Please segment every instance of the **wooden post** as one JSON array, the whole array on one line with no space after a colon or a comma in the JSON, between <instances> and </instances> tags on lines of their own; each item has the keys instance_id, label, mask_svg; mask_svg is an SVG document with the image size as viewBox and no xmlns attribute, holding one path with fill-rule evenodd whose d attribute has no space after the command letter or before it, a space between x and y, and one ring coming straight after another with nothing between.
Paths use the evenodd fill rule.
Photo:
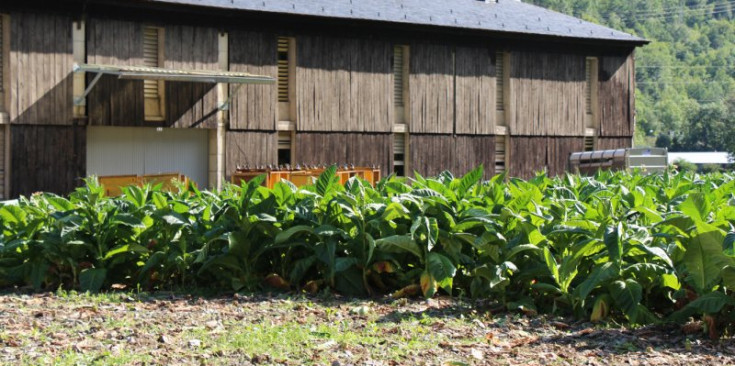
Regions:
<instances>
[{"instance_id":1,"label":"wooden post","mask_svg":"<svg viewBox=\"0 0 735 366\"><path fill-rule=\"evenodd\" d=\"M217 125L217 131L216 182L216 190L222 189L226 173L225 170L225 152L227 119L228 115L226 110L219 109L216 117ZM229 70L228 51L228 34L225 32L220 32L218 39L218 60L220 70ZM217 105L222 105L227 101L228 95L228 84L222 83L217 84Z\"/></svg>"},{"instance_id":2,"label":"wooden post","mask_svg":"<svg viewBox=\"0 0 735 366\"><path fill-rule=\"evenodd\" d=\"M72 23L73 51L73 59L75 63L80 64L86 63L85 28L85 23L82 19ZM84 93L86 81L86 73L74 73L73 78L73 94L75 99ZM73 113L73 118L80 118L86 116L86 97L82 104L74 106Z\"/></svg>"}]
</instances>

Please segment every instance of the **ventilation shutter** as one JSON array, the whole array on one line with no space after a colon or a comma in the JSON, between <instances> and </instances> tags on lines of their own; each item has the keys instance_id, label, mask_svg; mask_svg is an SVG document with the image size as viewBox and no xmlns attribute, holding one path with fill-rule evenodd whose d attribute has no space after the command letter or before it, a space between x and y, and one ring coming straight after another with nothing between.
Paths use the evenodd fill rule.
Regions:
<instances>
[{"instance_id":1,"label":"ventilation shutter","mask_svg":"<svg viewBox=\"0 0 735 366\"><path fill-rule=\"evenodd\" d=\"M496 110L500 111L504 110L504 102L505 66L505 58L503 52L498 52L496 55Z\"/></svg>"},{"instance_id":2,"label":"ventilation shutter","mask_svg":"<svg viewBox=\"0 0 735 366\"><path fill-rule=\"evenodd\" d=\"M290 40L286 37L278 37L278 102L289 103L289 53Z\"/></svg>"},{"instance_id":3,"label":"ventilation shutter","mask_svg":"<svg viewBox=\"0 0 735 366\"><path fill-rule=\"evenodd\" d=\"M406 135L402 133L397 133L399 134L394 134L394 144L393 169L394 173L398 176L405 176L405 166L406 144Z\"/></svg>"},{"instance_id":4,"label":"ventilation shutter","mask_svg":"<svg viewBox=\"0 0 735 366\"><path fill-rule=\"evenodd\" d=\"M394 76L394 96L395 106L400 107L404 107L404 58L405 60L404 47L402 46L394 46L393 72Z\"/></svg>"},{"instance_id":5,"label":"ventilation shutter","mask_svg":"<svg viewBox=\"0 0 735 366\"><path fill-rule=\"evenodd\" d=\"M594 137L592 136L588 136L584 138L584 150L587 151L594 151L595 146L594 145Z\"/></svg>"},{"instance_id":6,"label":"ventilation shutter","mask_svg":"<svg viewBox=\"0 0 735 366\"><path fill-rule=\"evenodd\" d=\"M585 69L586 83L586 93L585 97L586 97L585 101L586 113L588 114L592 114L592 59L586 59Z\"/></svg>"},{"instance_id":7,"label":"ventilation shutter","mask_svg":"<svg viewBox=\"0 0 735 366\"><path fill-rule=\"evenodd\" d=\"M495 136L495 174L502 173L506 168L506 136Z\"/></svg>"},{"instance_id":8,"label":"ventilation shutter","mask_svg":"<svg viewBox=\"0 0 735 366\"><path fill-rule=\"evenodd\" d=\"M143 58L144 66L151 67L160 67L160 43L159 29L154 27L144 27L144 39ZM159 84L158 80L144 80L144 92L145 98L158 99L160 95Z\"/></svg>"},{"instance_id":9,"label":"ventilation shutter","mask_svg":"<svg viewBox=\"0 0 735 366\"><path fill-rule=\"evenodd\" d=\"M278 166L284 166L291 163L292 159L291 153L292 147L292 136L291 132L282 131L278 133L278 151L277 149L278 157Z\"/></svg>"},{"instance_id":10,"label":"ventilation shutter","mask_svg":"<svg viewBox=\"0 0 735 366\"><path fill-rule=\"evenodd\" d=\"M291 133L289 132L279 132L278 137L278 149L286 149L290 150L291 148Z\"/></svg>"}]
</instances>

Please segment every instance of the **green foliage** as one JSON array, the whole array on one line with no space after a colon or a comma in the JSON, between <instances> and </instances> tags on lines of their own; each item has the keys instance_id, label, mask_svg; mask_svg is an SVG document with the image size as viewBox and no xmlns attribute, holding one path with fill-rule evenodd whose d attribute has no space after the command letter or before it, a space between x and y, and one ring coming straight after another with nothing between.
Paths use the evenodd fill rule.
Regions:
<instances>
[{"instance_id":1,"label":"green foliage","mask_svg":"<svg viewBox=\"0 0 735 366\"><path fill-rule=\"evenodd\" d=\"M636 89L637 129L636 144L654 144L675 151L724 151L735 152L735 130L731 128L735 120L735 4L725 0L702 0L692 1L666 0L531 0L530 2L593 22L631 33L650 40L651 44L636 50Z\"/></svg>"},{"instance_id":2,"label":"green foliage","mask_svg":"<svg viewBox=\"0 0 735 366\"><path fill-rule=\"evenodd\" d=\"M594 177L566 176L551 179L541 173L529 181L514 179L506 183L501 175L483 182L481 167L460 178L445 172L434 178L387 178L374 187L354 176L343 186L337 183L330 168L311 185L299 188L285 181L270 189L260 186L262 178L215 193L184 186L177 192L164 192L158 187L128 187L121 197L108 197L93 178L67 198L43 193L0 205L0 286L29 286L39 289L72 288L95 292L120 284L133 288L200 287L222 291L281 290L330 291L359 296L393 293L397 296L448 294L463 294L490 299L508 308L572 315L597 321L607 318L623 319L636 324L684 320L696 315L719 316L724 324L732 324L735 311L735 178L726 174L667 173L655 175L601 172Z\"/></svg>"}]
</instances>

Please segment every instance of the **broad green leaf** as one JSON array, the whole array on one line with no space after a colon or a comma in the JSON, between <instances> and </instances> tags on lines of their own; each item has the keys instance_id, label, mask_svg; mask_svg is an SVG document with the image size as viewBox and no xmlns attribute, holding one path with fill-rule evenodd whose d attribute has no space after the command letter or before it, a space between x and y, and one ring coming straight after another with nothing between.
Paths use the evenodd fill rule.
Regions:
<instances>
[{"instance_id":1,"label":"broad green leaf","mask_svg":"<svg viewBox=\"0 0 735 366\"><path fill-rule=\"evenodd\" d=\"M227 234L228 246L228 253L240 259L246 259L251 254L250 252L251 242L245 233L241 231L235 231Z\"/></svg>"},{"instance_id":2,"label":"broad green leaf","mask_svg":"<svg viewBox=\"0 0 735 366\"><path fill-rule=\"evenodd\" d=\"M621 237L623 229L622 228L622 223L619 222L617 226L610 226L606 228L604 235L604 240L603 240L608 251L608 255L611 261L620 262L623 252L622 242Z\"/></svg>"},{"instance_id":3,"label":"broad green leaf","mask_svg":"<svg viewBox=\"0 0 735 366\"><path fill-rule=\"evenodd\" d=\"M69 211L75 209L75 206L68 200L64 198L54 195L47 195L46 199L54 208L60 211Z\"/></svg>"},{"instance_id":4,"label":"broad green leaf","mask_svg":"<svg viewBox=\"0 0 735 366\"><path fill-rule=\"evenodd\" d=\"M732 259L723 254L722 245L724 238L722 234L718 231L710 231L708 232L696 232L687 243L683 261L688 273L686 280L693 286L698 293L705 293L711 288L718 279L723 268L732 263Z\"/></svg>"},{"instance_id":5,"label":"broad green leaf","mask_svg":"<svg viewBox=\"0 0 735 366\"><path fill-rule=\"evenodd\" d=\"M420 277L420 286L423 294L426 299L433 297L436 292L438 287L437 282L429 271L424 271Z\"/></svg>"},{"instance_id":6,"label":"broad green leaf","mask_svg":"<svg viewBox=\"0 0 735 366\"><path fill-rule=\"evenodd\" d=\"M439 286L450 294L452 289L453 279L456 273L456 268L449 258L437 253L432 252L427 254L427 269L431 274L434 279L438 282Z\"/></svg>"},{"instance_id":7,"label":"broad green leaf","mask_svg":"<svg viewBox=\"0 0 735 366\"><path fill-rule=\"evenodd\" d=\"M480 182L482 178L484 173L484 169L482 164L477 167L471 171L464 175L459 184L458 189L461 195L465 195L473 186Z\"/></svg>"},{"instance_id":8,"label":"broad green leaf","mask_svg":"<svg viewBox=\"0 0 735 366\"><path fill-rule=\"evenodd\" d=\"M338 179L336 175L337 168L335 164L325 169L319 176L315 184L316 191L320 196L324 197L331 193L335 184L336 184Z\"/></svg>"},{"instance_id":9,"label":"broad green leaf","mask_svg":"<svg viewBox=\"0 0 735 366\"><path fill-rule=\"evenodd\" d=\"M112 223L119 224L127 226L141 228L145 228L145 224L140 219L136 217L131 214L118 214L113 216L111 220Z\"/></svg>"},{"instance_id":10,"label":"broad green leaf","mask_svg":"<svg viewBox=\"0 0 735 366\"><path fill-rule=\"evenodd\" d=\"M666 273L661 276L662 280L662 285L666 287L670 288L674 290L678 290L682 287L677 276L672 274Z\"/></svg>"},{"instance_id":11,"label":"broad green leaf","mask_svg":"<svg viewBox=\"0 0 735 366\"><path fill-rule=\"evenodd\" d=\"M597 266L583 282L575 289L579 297L583 300L596 288L602 285L607 281L617 277L619 273L619 270L617 266L611 262L607 262L600 266Z\"/></svg>"},{"instance_id":12,"label":"broad green leaf","mask_svg":"<svg viewBox=\"0 0 735 366\"><path fill-rule=\"evenodd\" d=\"M94 293L100 290L104 284L106 277L107 273L107 269L101 268L89 268L91 269L86 269L80 272L79 277L80 290L85 291L89 291Z\"/></svg>"},{"instance_id":13,"label":"broad green leaf","mask_svg":"<svg viewBox=\"0 0 735 366\"><path fill-rule=\"evenodd\" d=\"M696 314L715 314L719 312L727 305L735 305L735 300L721 291L715 291L701 296L689 303L683 308L673 313L669 316L669 320L677 322L683 321Z\"/></svg>"},{"instance_id":14,"label":"broad green leaf","mask_svg":"<svg viewBox=\"0 0 735 366\"><path fill-rule=\"evenodd\" d=\"M557 284L561 286L561 280L559 277L559 270L558 265L554 257L547 246L543 249L544 253L544 258L546 265Z\"/></svg>"},{"instance_id":15,"label":"broad green leaf","mask_svg":"<svg viewBox=\"0 0 735 366\"><path fill-rule=\"evenodd\" d=\"M531 244L522 244L524 245L519 245L514 247L506 254L505 259L510 260L520 253L528 251L537 252L541 252L542 250L541 248L535 245Z\"/></svg>"},{"instance_id":16,"label":"broad green leaf","mask_svg":"<svg viewBox=\"0 0 735 366\"><path fill-rule=\"evenodd\" d=\"M728 265L723 269L721 274L723 281L724 286L728 288L727 289L731 291L735 290L735 265Z\"/></svg>"},{"instance_id":17,"label":"broad green leaf","mask_svg":"<svg viewBox=\"0 0 735 366\"><path fill-rule=\"evenodd\" d=\"M696 221L705 222L710 212L710 206L708 201L703 193L697 192L691 192L685 201L681 203L680 207L679 207L682 212L687 215L692 219Z\"/></svg>"},{"instance_id":18,"label":"broad green leaf","mask_svg":"<svg viewBox=\"0 0 735 366\"><path fill-rule=\"evenodd\" d=\"M128 244L119 246L107 252L103 258L103 260L108 260L113 257L119 254L130 253L147 253L148 249L138 244Z\"/></svg>"},{"instance_id":19,"label":"broad green leaf","mask_svg":"<svg viewBox=\"0 0 735 366\"><path fill-rule=\"evenodd\" d=\"M298 234L313 234L314 230L311 226L303 225L297 225L299 226L294 226L284 231L278 233L275 238L275 244L282 244L290 241L292 237L296 236Z\"/></svg>"},{"instance_id":20,"label":"broad green leaf","mask_svg":"<svg viewBox=\"0 0 735 366\"><path fill-rule=\"evenodd\" d=\"M395 235L379 239L375 241L376 248L389 253L410 253L423 260L423 253L417 243L410 237L406 235Z\"/></svg>"},{"instance_id":21,"label":"broad green leaf","mask_svg":"<svg viewBox=\"0 0 735 366\"><path fill-rule=\"evenodd\" d=\"M632 322L636 323L638 306L642 298L642 286L632 279L622 280L614 281L609 287L610 294L619 308L628 318Z\"/></svg>"},{"instance_id":22,"label":"broad green leaf","mask_svg":"<svg viewBox=\"0 0 735 366\"><path fill-rule=\"evenodd\" d=\"M15 205L5 205L0 208L0 217L4 221L10 223L24 223L27 216L27 212Z\"/></svg>"}]
</instances>

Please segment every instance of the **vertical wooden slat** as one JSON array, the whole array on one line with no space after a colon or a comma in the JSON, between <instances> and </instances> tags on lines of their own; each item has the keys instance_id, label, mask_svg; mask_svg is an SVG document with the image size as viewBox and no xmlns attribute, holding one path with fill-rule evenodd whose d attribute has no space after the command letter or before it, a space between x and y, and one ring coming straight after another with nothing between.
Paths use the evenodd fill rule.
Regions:
<instances>
[{"instance_id":1,"label":"vertical wooden slat","mask_svg":"<svg viewBox=\"0 0 735 366\"><path fill-rule=\"evenodd\" d=\"M216 123L216 89L214 84L186 82L165 82L165 95L167 124L174 127L214 128ZM165 33L165 52L164 67L178 69L217 70L218 66L218 56L217 52L218 32L213 28L185 26L168 26Z\"/></svg>"},{"instance_id":2,"label":"vertical wooden slat","mask_svg":"<svg viewBox=\"0 0 735 366\"><path fill-rule=\"evenodd\" d=\"M456 132L460 134L493 134L495 127L495 113L492 100L496 92L495 76L496 72L489 49L480 47L476 48L462 47L457 47L456 52L456 117L457 125Z\"/></svg>"},{"instance_id":3,"label":"vertical wooden slat","mask_svg":"<svg viewBox=\"0 0 735 366\"><path fill-rule=\"evenodd\" d=\"M634 81L635 75L633 53L619 56L607 56L600 58L599 67L599 101L600 135L605 136L632 136L634 129L633 123L634 117L634 102L635 86Z\"/></svg>"},{"instance_id":4,"label":"vertical wooden slat","mask_svg":"<svg viewBox=\"0 0 735 366\"><path fill-rule=\"evenodd\" d=\"M295 136L294 146L296 159L295 164L353 164L357 166L379 166L383 175L392 173L393 151L393 141L392 134L376 133L334 133L298 132Z\"/></svg>"},{"instance_id":5,"label":"vertical wooden slat","mask_svg":"<svg viewBox=\"0 0 735 366\"><path fill-rule=\"evenodd\" d=\"M12 125L9 130L11 145L11 191L8 197L26 196L38 191L52 192L59 194L67 194L83 183L82 178L85 173L86 130L82 127L25 125Z\"/></svg>"},{"instance_id":6,"label":"vertical wooden slat","mask_svg":"<svg viewBox=\"0 0 735 366\"><path fill-rule=\"evenodd\" d=\"M144 126L144 107L143 82L136 80L119 80L113 77L102 77L97 86L91 90L87 101L89 121L90 125ZM143 56L142 42L143 42L142 28L139 23L118 20L91 18L88 23L87 59L89 63L95 64L118 65L141 65ZM88 83L93 75L87 75Z\"/></svg>"},{"instance_id":7,"label":"vertical wooden slat","mask_svg":"<svg viewBox=\"0 0 735 366\"><path fill-rule=\"evenodd\" d=\"M536 52L512 52L510 92L512 111L508 115L511 134L515 135L534 136L550 135L555 136L583 136L586 118L585 103L585 58L578 55Z\"/></svg>"},{"instance_id":8,"label":"vertical wooden slat","mask_svg":"<svg viewBox=\"0 0 735 366\"><path fill-rule=\"evenodd\" d=\"M452 47L445 45L435 45L419 43L411 44L411 51L409 77L410 81L409 96L410 105L411 131L418 133L454 133L454 76Z\"/></svg>"},{"instance_id":9,"label":"vertical wooden slat","mask_svg":"<svg viewBox=\"0 0 735 366\"><path fill-rule=\"evenodd\" d=\"M12 96L10 105L7 106L11 123L24 124L70 125L72 113L71 92L71 66L73 58L71 30L72 23L71 18L61 15L18 13L13 13L9 15L10 25L4 28L10 30L10 35L4 39L10 41L8 58L8 74L6 83L9 87L6 92Z\"/></svg>"},{"instance_id":10,"label":"vertical wooden slat","mask_svg":"<svg viewBox=\"0 0 735 366\"><path fill-rule=\"evenodd\" d=\"M509 136L509 148L510 158L507 163L507 167L510 176L527 179L533 177L536 172L547 168L547 137L537 137Z\"/></svg>"},{"instance_id":11,"label":"vertical wooden slat","mask_svg":"<svg viewBox=\"0 0 735 366\"><path fill-rule=\"evenodd\" d=\"M226 136L226 175L228 179L238 166L247 166L251 167L273 165L277 165L277 153L278 141L276 132L253 132L227 131Z\"/></svg>"},{"instance_id":12,"label":"vertical wooden slat","mask_svg":"<svg viewBox=\"0 0 735 366\"><path fill-rule=\"evenodd\" d=\"M303 131L390 132L393 124L394 101L393 97L392 46L387 42L371 39L345 39L333 37L304 36L297 39L297 69L296 90L297 129Z\"/></svg>"},{"instance_id":13,"label":"vertical wooden slat","mask_svg":"<svg viewBox=\"0 0 735 366\"><path fill-rule=\"evenodd\" d=\"M277 77L277 37L271 33L235 31L229 33L230 71L242 72ZM245 85L239 90L237 95L233 96L230 111L230 129L276 130L276 117L278 104L277 87L270 85ZM230 86L230 92L234 92L234 86Z\"/></svg>"}]
</instances>

